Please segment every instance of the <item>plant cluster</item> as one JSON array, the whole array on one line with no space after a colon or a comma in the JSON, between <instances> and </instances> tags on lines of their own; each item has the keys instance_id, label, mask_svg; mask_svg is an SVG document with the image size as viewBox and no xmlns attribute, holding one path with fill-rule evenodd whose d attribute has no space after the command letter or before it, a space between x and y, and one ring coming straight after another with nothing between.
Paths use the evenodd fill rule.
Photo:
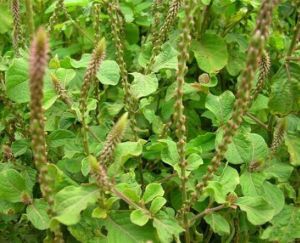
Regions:
<instances>
[{"instance_id":1,"label":"plant cluster","mask_svg":"<svg viewBox=\"0 0 300 243\"><path fill-rule=\"evenodd\" d=\"M300 9L299 1L277 0L174 0L170 1L160 0L42 0L38 1L0 0L0 174L0 242L81 242L85 243L104 242L114 243L229 242L298 242L300 238Z\"/></svg>"}]
</instances>

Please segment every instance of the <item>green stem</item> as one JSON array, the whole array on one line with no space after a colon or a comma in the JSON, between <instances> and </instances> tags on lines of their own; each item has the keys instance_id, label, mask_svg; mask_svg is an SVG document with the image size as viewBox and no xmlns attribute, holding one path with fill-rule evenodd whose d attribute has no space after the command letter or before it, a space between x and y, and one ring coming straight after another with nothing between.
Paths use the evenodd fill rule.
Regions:
<instances>
[{"instance_id":1,"label":"green stem","mask_svg":"<svg viewBox=\"0 0 300 243\"><path fill-rule=\"evenodd\" d=\"M300 20L299 19L296 25L293 38L290 45L289 49L287 53L287 57L291 57L292 54L294 50L300 35ZM300 13L298 16L299 16L300 19L300 17Z\"/></svg>"},{"instance_id":2,"label":"green stem","mask_svg":"<svg viewBox=\"0 0 300 243\"><path fill-rule=\"evenodd\" d=\"M34 32L35 26L34 28L33 12L32 4L31 0L25 0L26 12L27 14L28 28L30 36L34 33Z\"/></svg>"}]
</instances>

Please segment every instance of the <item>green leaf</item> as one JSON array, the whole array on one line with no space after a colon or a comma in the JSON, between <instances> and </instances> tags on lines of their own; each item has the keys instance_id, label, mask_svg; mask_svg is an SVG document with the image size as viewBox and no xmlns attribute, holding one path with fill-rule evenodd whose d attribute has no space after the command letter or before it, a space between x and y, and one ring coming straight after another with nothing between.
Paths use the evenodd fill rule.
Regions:
<instances>
[{"instance_id":1,"label":"green leaf","mask_svg":"<svg viewBox=\"0 0 300 243\"><path fill-rule=\"evenodd\" d=\"M145 214L145 212L144 212L140 209L135 209L137 210L132 211L130 215L130 220L135 224L140 226L144 226L149 220L150 219L149 215Z\"/></svg>"},{"instance_id":2,"label":"green leaf","mask_svg":"<svg viewBox=\"0 0 300 243\"><path fill-rule=\"evenodd\" d=\"M264 182L266 178L264 174L259 172L257 173L251 173L247 171L246 171L241 175L240 180L241 188L244 196L257 196L262 195L263 191L262 187Z\"/></svg>"},{"instance_id":3,"label":"green leaf","mask_svg":"<svg viewBox=\"0 0 300 243\"><path fill-rule=\"evenodd\" d=\"M154 74L145 75L140 73L135 72L130 74L134 77L134 79L131 85L131 90L133 95L137 98L148 96L156 91L158 87L158 81L156 75Z\"/></svg>"},{"instance_id":4,"label":"green leaf","mask_svg":"<svg viewBox=\"0 0 300 243\"><path fill-rule=\"evenodd\" d=\"M29 102L30 98L29 87L29 80L28 69L29 71L28 62L23 58L18 58L13 60L12 64L11 64L6 73L6 89L8 97L13 101L17 103L24 103ZM50 77L49 76L48 71L44 78L44 85L43 92L44 90L43 108L46 109L50 108L58 97L54 88Z\"/></svg>"},{"instance_id":5,"label":"green leaf","mask_svg":"<svg viewBox=\"0 0 300 243\"><path fill-rule=\"evenodd\" d=\"M144 203L147 203L151 201L155 198L164 195L164 191L161 185L162 184L156 183L151 183L147 185L143 196Z\"/></svg>"},{"instance_id":6,"label":"green leaf","mask_svg":"<svg viewBox=\"0 0 300 243\"><path fill-rule=\"evenodd\" d=\"M47 135L47 140L49 144L50 147L54 148L58 147L63 146L69 142L73 139L75 138L75 134L72 132L68 130L64 130L63 129L59 130L56 130L52 132L48 137Z\"/></svg>"},{"instance_id":7,"label":"green leaf","mask_svg":"<svg viewBox=\"0 0 300 243\"><path fill-rule=\"evenodd\" d=\"M274 215L277 215L283 209L285 202L284 194L283 193L277 186L272 184L269 182L265 182L263 185L263 189L264 191L263 196L266 201L274 208Z\"/></svg>"},{"instance_id":8,"label":"green leaf","mask_svg":"<svg viewBox=\"0 0 300 243\"><path fill-rule=\"evenodd\" d=\"M64 0L64 4L67 8L76 7L84 7L88 5L89 1L87 0ZM51 4L48 9L47 9L45 13L48 14L54 11L56 5L56 1L55 3Z\"/></svg>"},{"instance_id":9,"label":"green leaf","mask_svg":"<svg viewBox=\"0 0 300 243\"><path fill-rule=\"evenodd\" d=\"M15 157L21 156L21 155L25 154L30 147L30 144L28 139L19 139L21 140L17 140L12 143L12 150Z\"/></svg>"},{"instance_id":10,"label":"green leaf","mask_svg":"<svg viewBox=\"0 0 300 243\"><path fill-rule=\"evenodd\" d=\"M279 182L284 182L288 180L292 173L293 169L294 168L290 165L289 164L280 162L275 159L274 159L272 160L271 160L267 167L264 170L265 174L269 177L267 178L274 178L278 179Z\"/></svg>"},{"instance_id":11,"label":"green leaf","mask_svg":"<svg viewBox=\"0 0 300 243\"><path fill-rule=\"evenodd\" d=\"M162 52L158 55L154 64L152 68L153 72L157 72L161 70L162 69L172 69L176 70L178 65L178 60L177 58L178 52L168 43L162 47Z\"/></svg>"},{"instance_id":12,"label":"green leaf","mask_svg":"<svg viewBox=\"0 0 300 243\"><path fill-rule=\"evenodd\" d=\"M161 157L162 161L172 166L174 166L178 163L179 159L179 155L177 150L177 146L175 142L171 140L167 139L160 139L159 142L163 144L164 144L164 148L161 151Z\"/></svg>"},{"instance_id":13,"label":"green leaf","mask_svg":"<svg viewBox=\"0 0 300 243\"><path fill-rule=\"evenodd\" d=\"M29 89L28 82L29 78L28 73L28 63L25 59L21 58L16 58L18 59L14 59L12 63L6 73L6 89L8 97L12 100L18 103L24 103L29 101Z\"/></svg>"},{"instance_id":14,"label":"green leaf","mask_svg":"<svg viewBox=\"0 0 300 243\"><path fill-rule=\"evenodd\" d=\"M67 87L71 80L73 80L76 75L76 73L73 69L69 69L59 68L53 72L58 79L62 85L63 87Z\"/></svg>"},{"instance_id":15,"label":"green leaf","mask_svg":"<svg viewBox=\"0 0 300 243\"><path fill-rule=\"evenodd\" d=\"M262 239L274 242L285 243L290 242L294 242L294 240L300 238L300 209L291 205L285 205L285 206L281 212L276 216L272 219L271 224L273 224L266 229L265 229L262 235L261 236Z\"/></svg>"},{"instance_id":16,"label":"green leaf","mask_svg":"<svg viewBox=\"0 0 300 243\"><path fill-rule=\"evenodd\" d=\"M187 143L186 148L187 154L189 154L195 152L208 152L214 149L215 147L215 134L213 133L207 132L207 133L199 135L193 139L192 139Z\"/></svg>"},{"instance_id":17,"label":"green leaf","mask_svg":"<svg viewBox=\"0 0 300 243\"><path fill-rule=\"evenodd\" d=\"M213 213L204 217L205 221L210 225L213 231L221 236L226 235L228 235L230 232L230 226L226 219L221 215L217 213Z\"/></svg>"},{"instance_id":18,"label":"green leaf","mask_svg":"<svg viewBox=\"0 0 300 243\"><path fill-rule=\"evenodd\" d=\"M109 85L117 85L119 81L120 77L120 69L118 65L115 61L111 60L104 60L101 65L99 70L97 73L97 77L102 84Z\"/></svg>"},{"instance_id":19,"label":"green leaf","mask_svg":"<svg viewBox=\"0 0 300 243\"><path fill-rule=\"evenodd\" d=\"M133 183L131 184L127 183L120 183L116 185L117 190L118 190L128 197L129 198L134 202L139 202L142 192L142 191L139 184Z\"/></svg>"},{"instance_id":20,"label":"green leaf","mask_svg":"<svg viewBox=\"0 0 300 243\"><path fill-rule=\"evenodd\" d=\"M290 134L288 133L285 138L285 143L287 147L288 151L290 155L290 163L295 166L299 166L300 164L300 140L299 135L294 134Z\"/></svg>"},{"instance_id":21,"label":"green leaf","mask_svg":"<svg viewBox=\"0 0 300 243\"><path fill-rule=\"evenodd\" d=\"M82 68L87 68L87 67L89 63L91 58L91 54L83 54L80 60L71 59L69 56L70 63L72 67L77 69Z\"/></svg>"},{"instance_id":22,"label":"green leaf","mask_svg":"<svg viewBox=\"0 0 300 243\"><path fill-rule=\"evenodd\" d=\"M33 225L36 228L40 230L44 230L49 228L50 219L47 213L48 206L47 201L46 203L44 199L35 199L33 203L34 204L29 205L26 210L26 214L29 220Z\"/></svg>"},{"instance_id":23,"label":"green leaf","mask_svg":"<svg viewBox=\"0 0 300 243\"><path fill-rule=\"evenodd\" d=\"M143 147L142 143L144 142L141 140L140 140L137 142L126 142L118 144L115 151L115 155L113 164L110 166L108 172L110 175L114 175L121 170L127 160L131 158L139 156L142 152Z\"/></svg>"},{"instance_id":24,"label":"green leaf","mask_svg":"<svg viewBox=\"0 0 300 243\"><path fill-rule=\"evenodd\" d=\"M70 225L75 224L80 221L80 212L87 208L88 205L96 202L99 197L99 188L95 186L67 186L55 195L55 209L57 216L53 219L55 219L62 223L66 225Z\"/></svg>"},{"instance_id":25,"label":"green leaf","mask_svg":"<svg viewBox=\"0 0 300 243\"><path fill-rule=\"evenodd\" d=\"M184 231L180 226L174 217L171 216L166 213L161 211L153 221L153 225L156 229L160 240L160 242L165 243L173 242L174 238L179 239L179 234Z\"/></svg>"},{"instance_id":26,"label":"green leaf","mask_svg":"<svg viewBox=\"0 0 300 243\"><path fill-rule=\"evenodd\" d=\"M283 115L287 115L289 113L299 111L300 107L300 65L293 63L289 63L289 70L287 74L286 65L283 65L274 76L272 80L271 93L270 95L269 106L270 109L273 114ZM291 79L288 79L290 75Z\"/></svg>"},{"instance_id":27,"label":"green leaf","mask_svg":"<svg viewBox=\"0 0 300 243\"><path fill-rule=\"evenodd\" d=\"M10 9L3 3L2 3L0 7L0 13L1 11L0 20L0 24L1 22L0 29L0 34L3 34L7 32L11 29L12 23L13 22Z\"/></svg>"},{"instance_id":28,"label":"green leaf","mask_svg":"<svg viewBox=\"0 0 300 243\"><path fill-rule=\"evenodd\" d=\"M231 91L225 91L224 93L219 96L211 95L213 94L208 94L206 99L205 106L206 108L214 114L213 124L216 126L220 126L224 124L231 116L232 107L235 99L235 97Z\"/></svg>"},{"instance_id":29,"label":"green leaf","mask_svg":"<svg viewBox=\"0 0 300 243\"><path fill-rule=\"evenodd\" d=\"M193 153L189 155L187 159L187 165L186 170L191 171L193 171L200 167L199 166L203 164L203 160L202 160L201 156L195 153Z\"/></svg>"},{"instance_id":30,"label":"green leaf","mask_svg":"<svg viewBox=\"0 0 300 243\"><path fill-rule=\"evenodd\" d=\"M163 197L159 197L161 196L157 197L151 202L150 211L151 213L155 214L166 204L167 200Z\"/></svg>"},{"instance_id":31,"label":"green leaf","mask_svg":"<svg viewBox=\"0 0 300 243\"><path fill-rule=\"evenodd\" d=\"M226 194L230 192L234 192L236 188L236 187L240 182L239 174L238 174L237 170L229 166L226 166L222 172L220 176L215 176L215 179L213 180L217 180L222 186L222 189L224 192Z\"/></svg>"},{"instance_id":32,"label":"green leaf","mask_svg":"<svg viewBox=\"0 0 300 243\"><path fill-rule=\"evenodd\" d=\"M208 73L215 73L222 69L227 63L228 59L228 55L226 43L225 43L224 39L214 34L204 34L202 38L201 37L201 42L194 42L192 46L194 54L198 64L199 68Z\"/></svg>"},{"instance_id":33,"label":"green leaf","mask_svg":"<svg viewBox=\"0 0 300 243\"><path fill-rule=\"evenodd\" d=\"M233 76L237 76L244 68L246 63L246 56L244 52L234 50L230 50L229 53L228 63L226 67L229 74Z\"/></svg>"},{"instance_id":34,"label":"green leaf","mask_svg":"<svg viewBox=\"0 0 300 243\"><path fill-rule=\"evenodd\" d=\"M22 175L17 171L13 169L7 169L0 172L0 199L2 199L11 202L20 202L22 201L21 197L23 193L29 193L28 189L26 186L26 182Z\"/></svg>"},{"instance_id":35,"label":"green leaf","mask_svg":"<svg viewBox=\"0 0 300 243\"><path fill-rule=\"evenodd\" d=\"M247 216L248 221L254 225L261 225L269 221L273 218L274 214L274 210L272 206L262 197L254 197L247 196L243 197L239 197L236 203L240 208L241 210L246 212Z\"/></svg>"},{"instance_id":36,"label":"green leaf","mask_svg":"<svg viewBox=\"0 0 300 243\"><path fill-rule=\"evenodd\" d=\"M235 164L249 163L253 161L257 161L264 160L267 158L268 154L268 147L264 139L260 135L252 133L247 133L241 132L234 136L233 141L228 147L228 149L226 153L225 152L225 157L230 163Z\"/></svg>"},{"instance_id":37,"label":"green leaf","mask_svg":"<svg viewBox=\"0 0 300 243\"><path fill-rule=\"evenodd\" d=\"M118 211L114 213L111 213L105 221L105 225L108 231L107 238L107 242L120 243L128 242L133 243L138 243L150 241L157 242L155 238L155 232L153 228L148 224L142 227L136 225L132 223L129 217L130 213L126 211Z\"/></svg>"}]
</instances>

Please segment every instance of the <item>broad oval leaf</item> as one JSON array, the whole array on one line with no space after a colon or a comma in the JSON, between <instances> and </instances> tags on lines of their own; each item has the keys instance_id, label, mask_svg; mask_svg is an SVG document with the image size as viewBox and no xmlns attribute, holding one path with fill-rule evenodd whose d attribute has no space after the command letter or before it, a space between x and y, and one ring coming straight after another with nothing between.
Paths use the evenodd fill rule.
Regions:
<instances>
[{"instance_id":1,"label":"broad oval leaf","mask_svg":"<svg viewBox=\"0 0 300 243\"><path fill-rule=\"evenodd\" d=\"M222 69L227 63L228 61L228 53L226 43L223 38L219 37L218 35L212 34L204 34L202 37L200 42L194 42L193 45L193 51L199 67L200 68L204 71L208 73L215 73Z\"/></svg>"},{"instance_id":2,"label":"broad oval leaf","mask_svg":"<svg viewBox=\"0 0 300 243\"><path fill-rule=\"evenodd\" d=\"M80 212L86 209L88 205L96 202L100 196L99 192L99 188L96 186L67 186L55 195L55 206L54 208L57 215L54 219L55 219L62 223L66 225L70 225L75 224L80 221Z\"/></svg>"}]
</instances>

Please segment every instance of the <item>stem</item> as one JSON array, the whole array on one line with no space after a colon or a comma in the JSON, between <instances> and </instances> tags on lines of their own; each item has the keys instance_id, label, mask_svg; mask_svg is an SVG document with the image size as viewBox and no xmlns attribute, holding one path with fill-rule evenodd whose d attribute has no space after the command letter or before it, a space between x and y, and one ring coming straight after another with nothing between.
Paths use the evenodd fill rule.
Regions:
<instances>
[{"instance_id":1,"label":"stem","mask_svg":"<svg viewBox=\"0 0 300 243\"><path fill-rule=\"evenodd\" d=\"M124 194L116 189L117 188L112 188L112 191L111 192L113 193L118 197L124 201L129 205L144 212L146 214L152 218L151 212L147 210L147 209L140 205L134 202Z\"/></svg>"},{"instance_id":2,"label":"stem","mask_svg":"<svg viewBox=\"0 0 300 243\"><path fill-rule=\"evenodd\" d=\"M295 28L294 35L290 45L289 49L287 53L287 57L291 57L292 54L294 50L300 35L300 15L299 13L299 18Z\"/></svg>"},{"instance_id":3,"label":"stem","mask_svg":"<svg viewBox=\"0 0 300 243\"><path fill-rule=\"evenodd\" d=\"M246 115L254 121L263 128L268 131L269 131L269 129L267 125L263 123L263 122L253 115L251 113L247 112Z\"/></svg>"},{"instance_id":4,"label":"stem","mask_svg":"<svg viewBox=\"0 0 300 243\"><path fill-rule=\"evenodd\" d=\"M208 208L206 209L202 212L198 214L191 219L189 223L189 226L191 226L194 222L195 221L205 216L214 212L219 211L225 208L225 205L223 204L212 208Z\"/></svg>"},{"instance_id":5,"label":"stem","mask_svg":"<svg viewBox=\"0 0 300 243\"><path fill-rule=\"evenodd\" d=\"M201 37L205 32L207 25L207 21L209 16L209 12L211 7L213 3L213 0L211 0L210 4L205 6L203 10L201 24L200 31L200 35L199 39L201 39Z\"/></svg>"},{"instance_id":6,"label":"stem","mask_svg":"<svg viewBox=\"0 0 300 243\"><path fill-rule=\"evenodd\" d=\"M32 4L31 0L25 0L26 10L27 15L28 27L29 32L30 36L34 33L35 26L34 28L33 12Z\"/></svg>"}]
</instances>

